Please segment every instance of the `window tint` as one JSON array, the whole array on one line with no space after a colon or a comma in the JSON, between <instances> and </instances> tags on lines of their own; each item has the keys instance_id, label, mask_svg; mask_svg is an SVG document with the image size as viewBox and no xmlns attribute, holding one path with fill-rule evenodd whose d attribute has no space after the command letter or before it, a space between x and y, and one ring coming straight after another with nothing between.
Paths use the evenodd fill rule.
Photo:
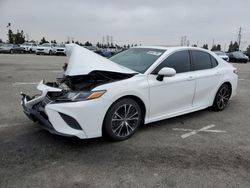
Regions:
<instances>
[{"instance_id":1,"label":"window tint","mask_svg":"<svg viewBox=\"0 0 250 188\"><path fill-rule=\"evenodd\" d=\"M156 74L164 67L174 68L176 70L176 74L177 73L187 72L190 71L190 61L189 52L186 50L182 51L176 52L165 59L153 72L153 74Z\"/></svg>"},{"instance_id":2,"label":"window tint","mask_svg":"<svg viewBox=\"0 0 250 188\"><path fill-rule=\"evenodd\" d=\"M212 67L216 67L218 64L217 60L212 56L210 54L212 65Z\"/></svg>"},{"instance_id":3,"label":"window tint","mask_svg":"<svg viewBox=\"0 0 250 188\"><path fill-rule=\"evenodd\" d=\"M194 70L198 70L209 69L213 67L211 65L210 54L208 54L208 53L196 50L192 50L192 54L193 62Z\"/></svg>"}]
</instances>

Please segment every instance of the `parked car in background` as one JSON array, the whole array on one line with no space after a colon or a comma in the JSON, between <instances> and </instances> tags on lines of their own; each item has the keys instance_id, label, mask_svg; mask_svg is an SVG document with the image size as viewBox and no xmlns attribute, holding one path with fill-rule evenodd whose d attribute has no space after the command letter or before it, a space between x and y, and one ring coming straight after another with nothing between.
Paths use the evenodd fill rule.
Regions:
<instances>
[{"instance_id":1,"label":"parked car in background","mask_svg":"<svg viewBox=\"0 0 250 188\"><path fill-rule=\"evenodd\" d=\"M0 53L11 53L9 54L18 53L24 53L25 51L26 50L22 47L19 46L21 45L11 44L2 44L0 47Z\"/></svg>"},{"instance_id":2,"label":"parked car in background","mask_svg":"<svg viewBox=\"0 0 250 188\"><path fill-rule=\"evenodd\" d=\"M240 62L247 63L249 61L249 57L245 55L245 54L240 51L234 51L236 52L232 52L228 53L228 55L231 63L232 62Z\"/></svg>"},{"instance_id":3,"label":"parked car in background","mask_svg":"<svg viewBox=\"0 0 250 188\"><path fill-rule=\"evenodd\" d=\"M243 53L247 56L248 56L249 59L250 57L250 52L246 51Z\"/></svg>"},{"instance_id":4,"label":"parked car in background","mask_svg":"<svg viewBox=\"0 0 250 188\"><path fill-rule=\"evenodd\" d=\"M66 55L66 49L65 44L56 44L52 49L52 53L56 55Z\"/></svg>"},{"instance_id":5,"label":"parked car in background","mask_svg":"<svg viewBox=\"0 0 250 188\"><path fill-rule=\"evenodd\" d=\"M66 45L67 49L67 60L68 66L65 68L64 77L56 82L44 82L44 79L38 84L37 89L41 91L41 95L29 96L23 93L21 103L25 114L31 119L40 123L43 128L53 133L68 136L75 136L82 139L98 137L104 135L116 140L124 140L132 136L138 129L141 124L146 124L200 110L210 107L217 111L224 110L229 101L236 93L237 83L238 77L236 68L223 60L213 53L203 49L191 47L175 47L143 46L132 48L115 55L109 59L102 57L91 51L74 44Z\"/></svg>"},{"instance_id":6,"label":"parked car in background","mask_svg":"<svg viewBox=\"0 0 250 188\"><path fill-rule=\"evenodd\" d=\"M35 48L34 47L38 46L34 43L28 43L26 42L20 45L20 46L24 48L25 50L25 52L29 52L30 53L35 52Z\"/></svg>"},{"instance_id":7,"label":"parked car in background","mask_svg":"<svg viewBox=\"0 0 250 188\"><path fill-rule=\"evenodd\" d=\"M229 61L229 57L228 56L225 52L221 51L213 51L213 52L224 60L228 62Z\"/></svg>"},{"instance_id":8,"label":"parked car in background","mask_svg":"<svg viewBox=\"0 0 250 188\"><path fill-rule=\"evenodd\" d=\"M43 44L36 47L36 54L38 55L43 54L52 55L53 51L53 47L54 47L57 45L53 43L43 43Z\"/></svg>"}]
</instances>

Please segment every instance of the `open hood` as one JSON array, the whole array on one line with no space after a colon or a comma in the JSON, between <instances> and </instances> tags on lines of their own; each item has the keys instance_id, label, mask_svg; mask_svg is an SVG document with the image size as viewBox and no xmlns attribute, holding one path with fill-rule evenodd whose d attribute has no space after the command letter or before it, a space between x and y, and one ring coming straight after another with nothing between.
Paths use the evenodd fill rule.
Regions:
<instances>
[{"instance_id":1,"label":"open hood","mask_svg":"<svg viewBox=\"0 0 250 188\"><path fill-rule=\"evenodd\" d=\"M136 72L127 68L117 64L108 59L97 54L85 48L75 44L67 44L66 47L66 52L68 59L67 61L68 65L64 75L69 76L86 75L93 71L104 71L129 74L134 74L138 72Z\"/></svg>"}]
</instances>

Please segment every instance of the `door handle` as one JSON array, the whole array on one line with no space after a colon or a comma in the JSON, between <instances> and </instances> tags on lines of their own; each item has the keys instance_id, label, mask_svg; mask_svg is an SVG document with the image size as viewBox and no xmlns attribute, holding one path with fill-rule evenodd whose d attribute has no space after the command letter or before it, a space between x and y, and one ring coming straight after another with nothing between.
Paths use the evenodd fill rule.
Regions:
<instances>
[{"instance_id":1,"label":"door handle","mask_svg":"<svg viewBox=\"0 0 250 188\"><path fill-rule=\"evenodd\" d=\"M187 81L191 81L195 79L195 76L189 76L187 79Z\"/></svg>"}]
</instances>

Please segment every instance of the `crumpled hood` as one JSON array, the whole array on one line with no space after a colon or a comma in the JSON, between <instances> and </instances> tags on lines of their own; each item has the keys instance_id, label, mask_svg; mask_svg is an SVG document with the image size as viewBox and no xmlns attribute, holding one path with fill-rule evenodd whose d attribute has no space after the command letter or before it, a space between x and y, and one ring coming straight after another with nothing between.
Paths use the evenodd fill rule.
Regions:
<instances>
[{"instance_id":1,"label":"crumpled hood","mask_svg":"<svg viewBox=\"0 0 250 188\"><path fill-rule=\"evenodd\" d=\"M95 53L85 48L75 44L67 44L66 47L66 54L68 58L67 62L68 64L67 68L64 74L67 76L86 75L93 71L107 71L120 73L133 74L138 73L134 71L122 66L115 63L110 60Z\"/></svg>"}]
</instances>

